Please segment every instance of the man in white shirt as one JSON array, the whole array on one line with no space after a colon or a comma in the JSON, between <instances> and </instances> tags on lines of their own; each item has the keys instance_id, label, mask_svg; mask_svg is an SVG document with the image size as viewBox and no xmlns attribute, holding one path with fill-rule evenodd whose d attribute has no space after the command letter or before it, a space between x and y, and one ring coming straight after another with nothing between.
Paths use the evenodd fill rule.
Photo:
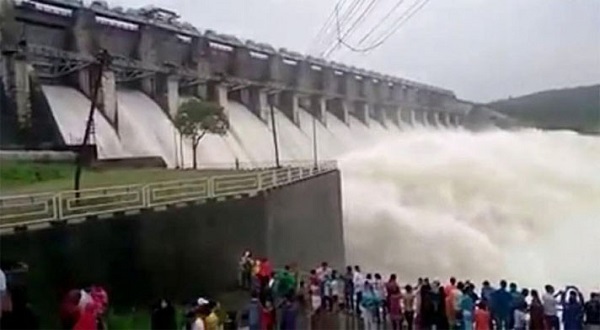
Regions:
<instances>
[{"instance_id":1,"label":"man in white shirt","mask_svg":"<svg viewBox=\"0 0 600 330\"><path fill-rule=\"evenodd\" d=\"M545 292L542 296L542 301L546 323L550 330L560 330L560 325L558 315L558 301L556 300L554 287L550 285L545 285Z\"/></svg>"},{"instance_id":2,"label":"man in white shirt","mask_svg":"<svg viewBox=\"0 0 600 330\"><path fill-rule=\"evenodd\" d=\"M354 289L355 298L356 312L359 316L360 314L360 305L362 298L362 293L364 290L365 278L363 274L361 273L360 268L359 266L355 266L354 271L353 277Z\"/></svg>"}]
</instances>

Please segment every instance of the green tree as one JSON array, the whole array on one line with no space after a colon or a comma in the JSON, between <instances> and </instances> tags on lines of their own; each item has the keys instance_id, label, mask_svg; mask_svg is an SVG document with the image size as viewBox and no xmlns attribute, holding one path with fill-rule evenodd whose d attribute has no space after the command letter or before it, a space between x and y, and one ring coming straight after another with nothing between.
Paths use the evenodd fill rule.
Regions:
<instances>
[{"instance_id":1,"label":"green tree","mask_svg":"<svg viewBox=\"0 0 600 330\"><path fill-rule=\"evenodd\" d=\"M225 115L223 107L211 102L205 102L195 98L184 101L179 107L177 114L174 119L174 125L182 136L191 140L193 153L193 168L197 169L197 161L196 157L197 151L197 147L201 139L208 133L222 135L226 134L229 124L227 117Z\"/></svg>"}]
</instances>

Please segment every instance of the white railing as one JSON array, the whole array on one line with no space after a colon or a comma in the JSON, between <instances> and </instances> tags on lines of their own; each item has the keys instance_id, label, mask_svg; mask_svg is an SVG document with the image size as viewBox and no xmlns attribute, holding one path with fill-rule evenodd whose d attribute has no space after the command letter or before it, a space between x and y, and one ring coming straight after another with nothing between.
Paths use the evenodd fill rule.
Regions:
<instances>
[{"instance_id":1,"label":"white railing","mask_svg":"<svg viewBox=\"0 0 600 330\"><path fill-rule=\"evenodd\" d=\"M267 169L254 166L254 171L229 173L182 180L156 182L143 185L139 184L86 189L14 196L0 196L0 229L14 228L59 221L105 215L120 212L145 209L235 195L253 194L257 192L287 184L336 169L337 165L335 161L326 161L317 165L304 163L286 163L284 167Z\"/></svg>"}]
</instances>

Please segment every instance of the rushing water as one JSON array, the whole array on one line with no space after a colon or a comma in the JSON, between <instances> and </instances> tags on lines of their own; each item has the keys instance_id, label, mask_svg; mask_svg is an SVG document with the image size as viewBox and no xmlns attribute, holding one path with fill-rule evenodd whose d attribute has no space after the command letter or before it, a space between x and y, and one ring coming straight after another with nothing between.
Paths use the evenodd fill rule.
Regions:
<instances>
[{"instance_id":1,"label":"rushing water","mask_svg":"<svg viewBox=\"0 0 600 330\"><path fill-rule=\"evenodd\" d=\"M404 132L391 139L367 149L348 154L341 159L347 250L349 261L385 272L396 272L402 278L409 281L421 276L444 279L451 275L478 280L505 277L539 287L548 282L559 284L573 283L589 288L600 289L600 243L600 139L564 132L523 131L519 132L497 131L474 133L461 130L438 130L416 129Z\"/></svg>"},{"instance_id":2,"label":"rushing water","mask_svg":"<svg viewBox=\"0 0 600 330\"><path fill-rule=\"evenodd\" d=\"M295 125L280 111L275 109L281 160L305 160L313 158L313 125L316 130L319 159L339 159L343 177L345 236L349 262L363 265L367 269L394 272L407 281L422 276L444 278L453 275L479 280L507 277L529 285L540 285L545 282L581 284L586 287L600 288L600 246L597 242L600 237L600 139L567 132L522 131L518 132L496 131L473 133L462 130L436 129L423 126L401 130L390 123L383 126L371 120L368 127L352 116L348 126L328 112L325 126L301 108L299 115L300 125ZM182 163L174 128L167 115L149 98L141 92L120 90L118 94L118 131L97 112L97 141L101 158L143 155L161 156L171 168ZM271 120L262 121L241 104L231 101L228 107L231 129L225 137L207 135L199 144L198 155L199 164L232 163L235 159L257 163L273 162L274 154ZM81 93L67 87L43 86L61 132L68 142L81 137L89 103ZM183 152L185 166L191 166L191 146L185 140Z\"/></svg>"}]
</instances>

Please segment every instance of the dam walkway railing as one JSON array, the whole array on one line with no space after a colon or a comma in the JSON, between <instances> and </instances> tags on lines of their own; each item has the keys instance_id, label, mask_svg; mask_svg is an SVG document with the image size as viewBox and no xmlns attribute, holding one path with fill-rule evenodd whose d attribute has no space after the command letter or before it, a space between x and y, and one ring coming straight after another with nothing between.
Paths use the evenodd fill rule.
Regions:
<instances>
[{"instance_id":1,"label":"dam walkway railing","mask_svg":"<svg viewBox=\"0 0 600 330\"><path fill-rule=\"evenodd\" d=\"M71 222L80 222L90 218L107 218L119 213L137 213L143 210L158 210L173 206L181 206L190 203L201 203L211 200L221 201L227 199L254 195L261 192L338 169L335 161L328 161L317 164L295 162L289 165L277 168L258 168L222 174L218 174L173 181L163 181L144 184L137 184L84 189L10 196L0 196L0 233L8 233L21 230L40 228Z\"/></svg>"}]
</instances>

